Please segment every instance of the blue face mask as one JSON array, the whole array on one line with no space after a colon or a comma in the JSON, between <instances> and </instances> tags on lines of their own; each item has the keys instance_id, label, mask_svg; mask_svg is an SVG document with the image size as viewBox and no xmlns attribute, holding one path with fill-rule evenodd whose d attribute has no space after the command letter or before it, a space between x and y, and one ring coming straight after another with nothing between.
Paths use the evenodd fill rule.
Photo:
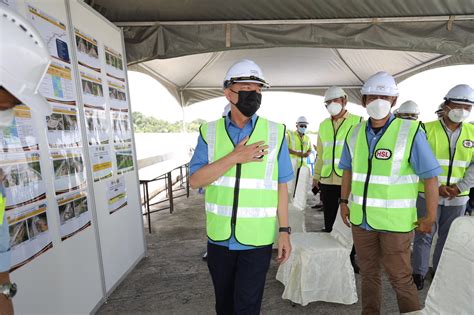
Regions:
<instances>
[{"instance_id":1,"label":"blue face mask","mask_svg":"<svg viewBox=\"0 0 474 315\"><path fill-rule=\"evenodd\" d=\"M302 133L300 134L305 134L306 128L298 127L298 132Z\"/></svg>"}]
</instances>

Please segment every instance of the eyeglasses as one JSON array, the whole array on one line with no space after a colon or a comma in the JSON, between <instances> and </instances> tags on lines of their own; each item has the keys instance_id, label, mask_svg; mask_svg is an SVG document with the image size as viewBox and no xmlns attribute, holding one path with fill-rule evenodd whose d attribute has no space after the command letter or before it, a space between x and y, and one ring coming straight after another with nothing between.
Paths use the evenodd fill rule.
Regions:
<instances>
[{"instance_id":1,"label":"eyeglasses","mask_svg":"<svg viewBox=\"0 0 474 315\"><path fill-rule=\"evenodd\" d=\"M301 125L298 125L298 127L303 128L307 128L307 125L303 124L299 124Z\"/></svg>"}]
</instances>

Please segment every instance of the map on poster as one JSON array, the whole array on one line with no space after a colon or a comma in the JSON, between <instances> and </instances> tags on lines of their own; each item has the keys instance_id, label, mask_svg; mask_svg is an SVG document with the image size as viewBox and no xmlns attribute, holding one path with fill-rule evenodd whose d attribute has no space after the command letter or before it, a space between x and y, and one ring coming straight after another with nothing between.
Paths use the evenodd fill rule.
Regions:
<instances>
[{"instance_id":1,"label":"map on poster","mask_svg":"<svg viewBox=\"0 0 474 315\"><path fill-rule=\"evenodd\" d=\"M105 57L106 65L105 70L106 68L106 74L110 77L114 78L123 82L125 82L125 78L124 67L123 61L122 54L115 51L111 48L107 46L104 46Z\"/></svg>"},{"instance_id":2,"label":"map on poster","mask_svg":"<svg viewBox=\"0 0 474 315\"><path fill-rule=\"evenodd\" d=\"M76 105L75 84L72 75L71 67L58 62L52 62L43 80L40 85L39 91L48 101L61 103L69 105Z\"/></svg>"},{"instance_id":3,"label":"map on poster","mask_svg":"<svg viewBox=\"0 0 474 315\"><path fill-rule=\"evenodd\" d=\"M29 107L23 105L19 106L16 106L14 110L14 122L8 127L0 128L0 151L7 152L18 152L39 150L37 132L33 126L32 114Z\"/></svg>"},{"instance_id":4,"label":"map on poster","mask_svg":"<svg viewBox=\"0 0 474 315\"><path fill-rule=\"evenodd\" d=\"M83 158L81 149L75 149L71 150L64 150L50 151L53 162L54 174L54 186L56 195L67 193L84 189L86 188L86 178Z\"/></svg>"},{"instance_id":5,"label":"map on poster","mask_svg":"<svg viewBox=\"0 0 474 315\"><path fill-rule=\"evenodd\" d=\"M127 200L127 196L125 182L125 178L122 176L108 182L107 185L107 191L108 207L109 215L123 208L128 204Z\"/></svg>"},{"instance_id":6,"label":"map on poster","mask_svg":"<svg viewBox=\"0 0 474 315\"><path fill-rule=\"evenodd\" d=\"M78 123L78 114L76 106L64 105L59 103L51 102L52 108L52 114L46 117L47 127L47 136L50 149L51 148L66 148L77 147L82 145L81 135Z\"/></svg>"},{"instance_id":7,"label":"map on poster","mask_svg":"<svg viewBox=\"0 0 474 315\"><path fill-rule=\"evenodd\" d=\"M112 161L110 149L108 145L104 146L89 146L89 156L91 161L94 183L99 181L110 177L113 175L112 166Z\"/></svg>"},{"instance_id":8,"label":"map on poster","mask_svg":"<svg viewBox=\"0 0 474 315\"><path fill-rule=\"evenodd\" d=\"M64 23L42 11L30 5L28 5L29 18L41 35L48 48L49 51L52 57L70 64L70 56L68 48L69 45L66 27Z\"/></svg>"},{"instance_id":9,"label":"map on poster","mask_svg":"<svg viewBox=\"0 0 474 315\"><path fill-rule=\"evenodd\" d=\"M116 160L117 172L120 175L134 169L134 165L132 145L129 143L129 144L114 145L115 156Z\"/></svg>"},{"instance_id":10,"label":"map on poster","mask_svg":"<svg viewBox=\"0 0 474 315\"><path fill-rule=\"evenodd\" d=\"M86 67L97 72L101 72L101 68L98 51L98 47L97 40L76 28L75 29L75 39L77 55L79 65Z\"/></svg>"},{"instance_id":11,"label":"map on poster","mask_svg":"<svg viewBox=\"0 0 474 315\"><path fill-rule=\"evenodd\" d=\"M109 143L109 139L107 119L105 110L85 109L84 113L86 121L87 131L87 136L89 145L94 145L107 144Z\"/></svg>"},{"instance_id":12,"label":"map on poster","mask_svg":"<svg viewBox=\"0 0 474 315\"><path fill-rule=\"evenodd\" d=\"M41 172L40 163L40 156L38 152L18 152L16 153L0 153L0 171L3 175L2 182L5 191L6 203L6 210L9 210L46 199L46 189Z\"/></svg>"},{"instance_id":13,"label":"map on poster","mask_svg":"<svg viewBox=\"0 0 474 315\"><path fill-rule=\"evenodd\" d=\"M61 196L57 198L58 208L60 220L60 232L61 240L63 241L71 237L81 231L85 229L91 225L91 214L88 208L88 203L86 191L80 191L70 194Z\"/></svg>"},{"instance_id":14,"label":"map on poster","mask_svg":"<svg viewBox=\"0 0 474 315\"><path fill-rule=\"evenodd\" d=\"M33 204L7 211L6 215L9 228L11 252L11 267L10 272L14 271L40 255L49 249L53 246L48 224L47 211L47 203L44 201L39 203Z\"/></svg>"},{"instance_id":15,"label":"map on poster","mask_svg":"<svg viewBox=\"0 0 474 315\"><path fill-rule=\"evenodd\" d=\"M102 80L99 74L95 75L80 71L81 82L82 98L85 108L92 108L105 109L106 103L103 91Z\"/></svg>"},{"instance_id":16,"label":"map on poster","mask_svg":"<svg viewBox=\"0 0 474 315\"><path fill-rule=\"evenodd\" d=\"M130 125L129 117L128 113L118 112L110 110L113 129L113 140L115 144L120 143L127 143L132 141L132 135Z\"/></svg>"},{"instance_id":17,"label":"map on poster","mask_svg":"<svg viewBox=\"0 0 474 315\"><path fill-rule=\"evenodd\" d=\"M111 80L107 80L108 84L109 100L110 108L113 110L128 112L128 103L126 93L126 87L124 82L113 81Z\"/></svg>"}]
</instances>

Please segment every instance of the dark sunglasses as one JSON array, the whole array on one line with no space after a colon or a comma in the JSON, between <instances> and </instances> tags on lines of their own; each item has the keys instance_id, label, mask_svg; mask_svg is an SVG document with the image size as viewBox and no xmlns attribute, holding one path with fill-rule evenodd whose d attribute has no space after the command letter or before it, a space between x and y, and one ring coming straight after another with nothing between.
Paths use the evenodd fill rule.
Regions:
<instances>
[{"instance_id":1,"label":"dark sunglasses","mask_svg":"<svg viewBox=\"0 0 474 315\"><path fill-rule=\"evenodd\" d=\"M301 128L307 128L307 125L303 124L297 125Z\"/></svg>"}]
</instances>

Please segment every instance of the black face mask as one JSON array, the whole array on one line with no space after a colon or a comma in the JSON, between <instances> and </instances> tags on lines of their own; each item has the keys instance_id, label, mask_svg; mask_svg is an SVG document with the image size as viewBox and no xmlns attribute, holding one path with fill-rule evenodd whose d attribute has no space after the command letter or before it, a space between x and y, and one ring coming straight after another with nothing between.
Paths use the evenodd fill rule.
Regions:
<instances>
[{"instance_id":1,"label":"black face mask","mask_svg":"<svg viewBox=\"0 0 474 315\"><path fill-rule=\"evenodd\" d=\"M237 92L230 90L238 95L238 102L234 105L238 108L241 113L247 117L253 116L260 107L262 97L261 93L254 91L241 91Z\"/></svg>"}]
</instances>

